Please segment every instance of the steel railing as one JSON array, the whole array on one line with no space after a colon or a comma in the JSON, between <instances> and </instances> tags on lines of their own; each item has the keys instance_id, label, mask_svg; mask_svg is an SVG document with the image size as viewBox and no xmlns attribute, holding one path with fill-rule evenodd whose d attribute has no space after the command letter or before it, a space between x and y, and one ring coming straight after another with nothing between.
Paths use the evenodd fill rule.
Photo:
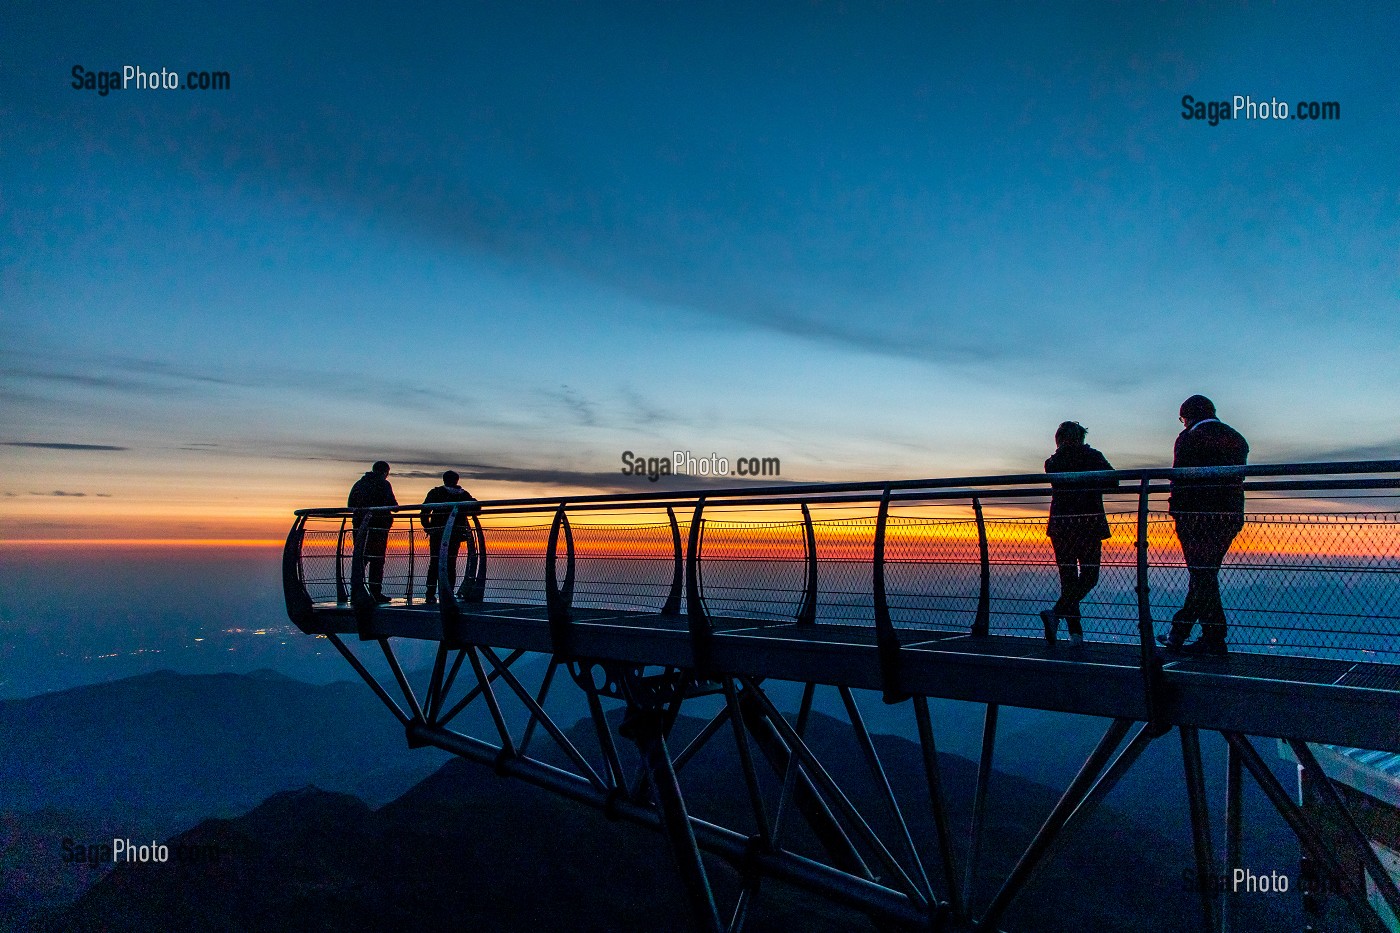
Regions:
<instances>
[{"instance_id":1,"label":"steel railing","mask_svg":"<svg viewBox=\"0 0 1400 933\"><path fill-rule=\"evenodd\" d=\"M1059 587L1055 560L1044 526L1051 477L1026 475L807 485L489 501L363 510L357 533L352 509L299 510L285 552L289 609L348 607L372 613L364 556L372 515L391 516L384 563L384 593L396 608L421 607L430 548L419 517L425 510L447 512L448 528L441 536L437 610L448 617L477 602L547 606L551 630L564 640L573 611L586 608L683 618L702 664L712 633L733 624L849 625L872 633L893 679L901 643L921 633L960 632L976 636L1036 636L1041 632L1038 612L1054 603ZM1246 518L1219 575L1233 653L1282 654L1400 665L1400 499L1400 460L1062 474L1055 479L1103 487L1111 535L1104 542L1099 583L1081 605L1087 641L1136 645L1149 686L1161 665L1153 642L1185 595L1188 573L1164 498L1174 483L1244 485Z\"/></svg>"}]
</instances>

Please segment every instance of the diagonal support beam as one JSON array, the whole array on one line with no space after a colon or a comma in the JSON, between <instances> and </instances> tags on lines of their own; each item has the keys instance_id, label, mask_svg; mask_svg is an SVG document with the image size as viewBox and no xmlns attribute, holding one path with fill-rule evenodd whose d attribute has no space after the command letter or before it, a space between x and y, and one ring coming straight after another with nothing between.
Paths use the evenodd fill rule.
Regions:
<instances>
[{"instance_id":1,"label":"diagonal support beam","mask_svg":"<svg viewBox=\"0 0 1400 933\"><path fill-rule=\"evenodd\" d=\"M644 761L660 814L663 831L670 842L697 927L705 933L724 933L725 928L720 919L708 876L665 739L662 713L652 709L637 718L640 727L635 739Z\"/></svg>"},{"instance_id":2,"label":"diagonal support beam","mask_svg":"<svg viewBox=\"0 0 1400 933\"><path fill-rule=\"evenodd\" d=\"M414 719L422 722L425 718L420 705L403 671L386 638L379 638L378 641L382 651L414 715Z\"/></svg>"},{"instance_id":3,"label":"diagonal support beam","mask_svg":"<svg viewBox=\"0 0 1400 933\"><path fill-rule=\"evenodd\" d=\"M1291 738L1288 742L1299 762L1307 772L1322 804L1340 830L1354 857L1362 864L1393 914L1400 918L1400 891L1346 805L1331 780L1326 774L1307 743Z\"/></svg>"},{"instance_id":4,"label":"diagonal support beam","mask_svg":"<svg viewBox=\"0 0 1400 933\"><path fill-rule=\"evenodd\" d=\"M872 881L874 876L857 849L817 790L796 756L792 755L759 703L746 691L740 697L740 709L750 733L774 772L784 776L784 788L774 820L774 837L776 846L791 803L795 803L836 869ZM802 734L811 704L812 685L808 685L798 717L798 734Z\"/></svg>"},{"instance_id":5,"label":"diagonal support beam","mask_svg":"<svg viewBox=\"0 0 1400 933\"><path fill-rule=\"evenodd\" d=\"M773 723L781 739L791 753L799 759L810 774L817 787L830 798L858 837L863 840L898 881L900 886L921 909L927 909L928 900L904 868L885 845L816 756L751 678L745 678L746 692L760 703L769 721Z\"/></svg>"},{"instance_id":6,"label":"diagonal support beam","mask_svg":"<svg viewBox=\"0 0 1400 933\"><path fill-rule=\"evenodd\" d=\"M447 714L440 716L437 725L445 726L483 693L483 687L479 684L470 689L464 696ZM443 689L443 702L445 703L446 696L455 680L456 674L467 654L467 648L459 651L458 657ZM516 649L506 658L504 663L506 667L510 667L525 653L523 649ZM488 683L497 679L499 675L493 672L488 675Z\"/></svg>"},{"instance_id":7,"label":"diagonal support beam","mask_svg":"<svg viewBox=\"0 0 1400 933\"><path fill-rule=\"evenodd\" d=\"M978 925L980 929L994 930L1003 914L1052 850L1052 846L1074 812L1085 800L1100 774L1130 728L1131 721L1126 719L1114 719L1040 829L988 907Z\"/></svg>"},{"instance_id":8,"label":"diagonal support beam","mask_svg":"<svg viewBox=\"0 0 1400 933\"><path fill-rule=\"evenodd\" d=\"M501 755L508 758L518 758L518 752L505 721L497 699L491 685L491 680L484 669L475 646L467 646L467 652L482 695L485 699L501 740Z\"/></svg>"},{"instance_id":9,"label":"diagonal support beam","mask_svg":"<svg viewBox=\"0 0 1400 933\"><path fill-rule=\"evenodd\" d=\"M601 790L607 790L607 786L592 766L517 679L488 646L479 650L531 714L546 730L558 745L580 770L585 778ZM489 690L487 696L491 698Z\"/></svg>"},{"instance_id":10,"label":"diagonal support beam","mask_svg":"<svg viewBox=\"0 0 1400 933\"><path fill-rule=\"evenodd\" d=\"M965 915L965 907L959 887L955 859L938 755L927 698L919 695L913 701L932 813L948 899L953 914L960 917Z\"/></svg>"},{"instance_id":11,"label":"diagonal support beam","mask_svg":"<svg viewBox=\"0 0 1400 933\"><path fill-rule=\"evenodd\" d=\"M1367 893L1359 878L1344 869L1313 823L1282 786L1247 737L1238 733L1223 732L1225 739L1239 755L1242 763L1293 831L1309 855L1318 862L1324 872L1337 881L1362 930L1366 933L1386 933L1386 926L1368 902Z\"/></svg>"},{"instance_id":12,"label":"diagonal support beam","mask_svg":"<svg viewBox=\"0 0 1400 933\"><path fill-rule=\"evenodd\" d=\"M993 769L993 760L998 726L999 708L998 704L988 704L985 712L976 787L974 797L963 887L963 896L966 909L971 912L975 889L976 872L980 856L990 779Z\"/></svg>"},{"instance_id":13,"label":"diagonal support beam","mask_svg":"<svg viewBox=\"0 0 1400 933\"><path fill-rule=\"evenodd\" d=\"M378 680L371 675L360 660L355 656L335 633L328 633L326 636L357 673L404 726L408 725L411 720L385 690Z\"/></svg>"},{"instance_id":14,"label":"diagonal support beam","mask_svg":"<svg viewBox=\"0 0 1400 933\"><path fill-rule=\"evenodd\" d=\"M536 705L542 708L548 696L552 681L559 663L555 656L551 656L550 660L536 695ZM520 743L520 751L522 755L526 754L534 733L538 720L532 715L528 721Z\"/></svg>"},{"instance_id":15,"label":"diagonal support beam","mask_svg":"<svg viewBox=\"0 0 1400 933\"><path fill-rule=\"evenodd\" d=\"M900 839L907 857L915 872L914 880L921 885L921 891L930 903L936 901L925 869L905 819L854 697L849 687L842 686L838 688L849 719L875 782L882 792L891 817L900 832Z\"/></svg>"}]
</instances>

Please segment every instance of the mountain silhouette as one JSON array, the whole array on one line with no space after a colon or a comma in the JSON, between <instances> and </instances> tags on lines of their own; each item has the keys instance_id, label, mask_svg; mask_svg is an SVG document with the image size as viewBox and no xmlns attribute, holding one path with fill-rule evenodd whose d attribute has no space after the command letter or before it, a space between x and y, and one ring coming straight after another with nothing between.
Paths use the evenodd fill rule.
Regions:
<instances>
[{"instance_id":1,"label":"mountain silhouette","mask_svg":"<svg viewBox=\"0 0 1400 933\"><path fill-rule=\"evenodd\" d=\"M218 857L120 865L70 907L52 915L43 930L282 930L683 931L693 929L669 851L662 836L465 761L452 760L397 799L375 810L352 796L311 787L276 794L240 818L207 820L168 841L170 851L218 852ZM1180 868L1191 863L1185 847L1106 805L1080 829L1003 922L1007 930L1072 931L1103 929L1197 930L1199 903L1181 884ZM1058 796L1054 789L997 773L989 810L981 900L984 904ZM681 774L694 813L741 827L747 824L733 744L719 735ZM769 880L757 900L749 930L876 930L866 916ZM882 833L890 829L845 724L816 714L809 727L810 744ZM919 802L923 775L917 746L894 736L875 737L897 795ZM941 758L954 825L966 825L974 764L947 754ZM904 810L932 874L937 872L928 808L912 805ZM737 890L737 876L717 859L708 859L718 900L729 905ZM1253 918L1254 929L1281 928L1283 919L1264 904ZM581 748L590 745L591 725L580 721L569 733ZM810 834L796 833L787 843L797 850L815 851ZM677 744L700 725L684 717L676 726Z\"/></svg>"}]
</instances>

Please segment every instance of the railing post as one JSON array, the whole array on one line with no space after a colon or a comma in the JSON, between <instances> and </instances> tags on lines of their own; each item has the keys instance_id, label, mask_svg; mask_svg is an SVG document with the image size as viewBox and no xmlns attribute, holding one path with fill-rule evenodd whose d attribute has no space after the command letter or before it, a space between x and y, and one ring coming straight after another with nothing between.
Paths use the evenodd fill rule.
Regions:
<instances>
[{"instance_id":1,"label":"railing post","mask_svg":"<svg viewBox=\"0 0 1400 933\"><path fill-rule=\"evenodd\" d=\"M971 636L984 637L989 634L990 614L990 571L989 548L982 506L979 497L973 496L972 503L978 535L980 572L978 604L974 621L971 630Z\"/></svg>"},{"instance_id":2,"label":"railing post","mask_svg":"<svg viewBox=\"0 0 1400 933\"><path fill-rule=\"evenodd\" d=\"M567 662L573 657L570 635L571 607L574 586L575 566L574 542L566 510L566 502L560 502L549 533L545 573L546 597L551 639L556 657ZM557 549L560 529L564 532L566 552L566 571L562 589L557 583Z\"/></svg>"},{"instance_id":3,"label":"railing post","mask_svg":"<svg viewBox=\"0 0 1400 933\"><path fill-rule=\"evenodd\" d=\"M304 538L305 516L298 516L290 530L284 546L282 567L284 598L289 618L305 632L314 615L313 602L306 589L301 562L301 554Z\"/></svg>"},{"instance_id":4,"label":"railing post","mask_svg":"<svg viewBox=\"0 0 1400 933\"><path fill-rule=\"evenodd\" d=\"M1142 672L1149 725L1156 735L1163 734L1166 728L1161 722L1158 698L1161 675L1161 661L1155 649L1155 635L1149 596L1148 531L1149 491L1149 478L1143 477L1139 485L1136 548L1136 592L1138 604L1138 623L1140 639L1140 663Z\"/></svg>"},{"instance_id":5,"label":"railing post","mask_svg":"<svg viewBox=\"0 0 1400 933\"><path fill-rule=\"evenodd\" d=\"M684 572L684 553L677 519L673 508L668 506L666 510L671 530L673 547L673 575L667 599L661 611L662 615L674 616L679 615L683 588Z\"/></svg>"},{"instance_id":6,"label":"railing post","mask_svg":"<svg viewBox=\"0 0 1400 933\"><path fill-rule=\"evenodd\" d=\"M803 601L796 616L796 623L803 626L815 624L818 578L817 554L813 522L808 504L804 502L801 506L804 524L805 580Z\"/></svg>"},{"instance_id":7,"label":"railing post","mask_svg":"<svg viewBox=\"0 0 1400 933\"><path fill-rule=\"evenodd\" d=\"M353 530L353 541L350 586L350 603L357 622L360 638L366 640L373 637L370 632L372 619L378 603L368 590L365 579L366 552L368 544L368 536L371 529L371 513L365 511L361 526Z\"/></svg>"},{"instance_id":8,"label":"railing post","mask_svg":"<svg viewBox=\"0 0 1400 933\"><path fill-rule=\"evenodd\" d=\"M344 577L343 558L343 549L348 518L342 517L336 545L335 570L337 603L344 604L349 602L349 595Z\"/></svg>"},{"instance_id":9,"label":"railing post","mask_svg":"<svg viewBox=\"0 0 1400 933\"><path fill-rule=\"evenodd\" d=\"M908 698L908 694L901 689L900 682L899 641L892 623L887 598L885 574L885 555L886 531L891 490L889 486L885 486L879 503L873 548L872 582L876 640L882 683L884 702L894 704Z\"/></svg>"},{"instance_id":10,"label":"railing post","mask_svg":"<svg viewBox=\"0 0 1400 933\"><path fill-rule=\"evenodd\" d=\"M703 601L700 579L700 558L705 497L701 496L697 501L690 528L686 560L686 593L687 617L696 669L697 673L708 673L710 666L710 651L712 639L712 629Z\"/></svg>"},{"instance_id":11,"label":"railing post","mask_svg":"<svg viewBox=\"0 0 1400 933\"><path fill-rule=\"evenodd\" d=\"M415 533L412 516L408 516L408 568L405 595L406 605L413 606L415 566Z\"/></svg>"}]
</instances>

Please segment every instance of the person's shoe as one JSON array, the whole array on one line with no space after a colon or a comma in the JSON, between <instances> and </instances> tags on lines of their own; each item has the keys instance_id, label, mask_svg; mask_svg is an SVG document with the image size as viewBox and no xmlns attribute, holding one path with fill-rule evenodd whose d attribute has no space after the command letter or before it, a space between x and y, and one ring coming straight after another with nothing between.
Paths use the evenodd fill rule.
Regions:
<instances>
[{"instance_id":1,"label":"person's shoe","mask_svg":"<svg viewBox=\"0 0 1400 933\"><path fill-rule=\"evenodd\" d=\"M436 605L438 601L438 597L436 592L431 592L425 595L424 602L425 605Z\"/></svg>"},{"instance_id":2,"label":"person's shoe","mask_svg":"<svg viewBox=\"0 0 1400 933\"><path fill-rule=\"evenodd\" d=\"M1228 652L1226 644L1220 641L1210 640L1203 636L1195 641L1182 646L1179 650L1184 654L1196 656L1225 656Z\"/></svg>"},{"instance_id":3,"label":"person's shoe","mask_svg":"<svg viewBox=\"0 0 1400 933\"><path fill-rule=\"evenodd\" d=\"M1075 647L1082 647L1084 643L1084 639L1082 633L1070 633L1069 638L1071 645Z\"/></svg>"},{"instance_id":4,"label":"person's shoe","mask_svg":"<svg viewBox=\"0 0 1400 933\"><path fill-rule=\"evenodd\" d=\"M1056 633L1058 626L1058 619L1053 610L1042 610L1039 614L1043 624L1045 638L1048 642L1053 644L1056 640Z\"/></svg>"},{"instance_id":5,"label":"person's shoe","mask_svg":"<svg viewBox=\"0 0 1400 933\"><path fill-rule=\"evenodd\" d=\"M1178 652L1182 650L1182 641L1173 637L1166 635L1158 635L1156 640L1166 652Z\"/></svg>"},{"instance_id":6,"label":"person's shoe","mask_svg":"<svg viewBox=\"0 0 1400 933\"><path fill-rule=\"evenodd\" d=\"M376 603L381 604L386 604L392 602L392 597L387 596L382 592L378 592L372 594Z\"/></svg>"}]
</instances>

